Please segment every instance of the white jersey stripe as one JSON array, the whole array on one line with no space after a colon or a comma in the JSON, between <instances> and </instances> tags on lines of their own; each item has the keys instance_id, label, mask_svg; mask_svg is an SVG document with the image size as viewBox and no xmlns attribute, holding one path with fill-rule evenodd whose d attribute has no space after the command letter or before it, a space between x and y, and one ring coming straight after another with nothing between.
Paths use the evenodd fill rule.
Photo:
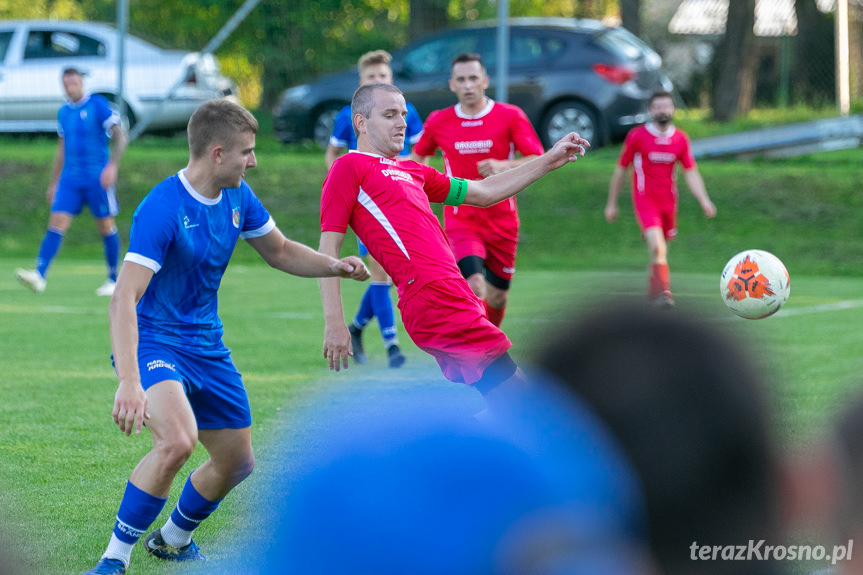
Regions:
<instances>
[{"instance_id":1,"label":"white jersey stripe","mask_svg":"<svg viewBox=\"0 0 863 575\"><path fill-rule=\"evenodd\" d=\"M367 209L372 216L378 221L387 232L408 260L410 260L410 257L403 242L394 228L382 211L376 204L372 198L360 187L358 198L358 202Z\"/></svg>"}]
</instances>

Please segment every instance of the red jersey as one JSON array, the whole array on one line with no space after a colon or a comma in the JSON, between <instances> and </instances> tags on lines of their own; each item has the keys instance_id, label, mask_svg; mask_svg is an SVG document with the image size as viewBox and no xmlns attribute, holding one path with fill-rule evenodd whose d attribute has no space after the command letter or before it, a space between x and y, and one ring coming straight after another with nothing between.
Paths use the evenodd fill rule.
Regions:
<instances>
[{"instance_id":1,"label":"red jersey","mask_svg":"<svg viewBox=\"0 0 863 575\"><path fill-rule=\"evenodd\" d=\"M654 124L650 123L632 129L627 135L618 163L623 169L633 164L633 195L647 196L659 204L674 204L677 196L675 165L679 160L686 171L696 166L688 137L684 132L672 126L665 132L660 131Z\"/></svg>"},{"instance_id":2,"label":"red jersey","mask_svg":"<svg viewBox=\"0 0 863 575\"><path fill-rule=\"evenodd\" d=\"M478 170L477 163L486 159L505 160L514 158L516 151L525 156L542 154L544 150L538 136L523 111L517 106L495 102L490 99L484 109L475 116L469 116L462 112L461 104L431 113L424 125L423 135L414 147L414 152L421 156L432 156L438 147L442 150L446 172L450 176L472 180L483 179ZM517 235L518 223L516 200L512 197L488 208L470 206L444 207L445 227L464 225L478 226Z\"/></svg>"},{"instance_id":3,"label":"red jersey","mask_svg":"<svg viewBox=\"0 0 863 575\"><path fill-rule=\"evenodd\" d=\"M392 279L397 288L400 302L408 298L429 282L444 279L463 280L438 219L431 209L429 202L442 203L449 195L451 183L450 178L431 167L408 160L396 160L373 154L352 151L336 160L324 181L321 203L321 230L344 233L349 225Z\"/></svg>"}]
</instances>

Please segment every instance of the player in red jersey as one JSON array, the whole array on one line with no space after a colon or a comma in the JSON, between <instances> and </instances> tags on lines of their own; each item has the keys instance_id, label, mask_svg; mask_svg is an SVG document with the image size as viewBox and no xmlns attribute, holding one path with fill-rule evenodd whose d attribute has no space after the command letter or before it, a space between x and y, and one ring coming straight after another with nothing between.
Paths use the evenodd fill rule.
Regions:
<instances>
[{"instance_id":1,"label":"player in red jersey","mask_svg":"<svg viewBox=\"0 0 863 575\"><path fill-rule=\"evenodd\" d=\"M633 166L632 198L634 210L647 246L649 258L649 283L648 296L651 302L660 307L673 307L674 301L670 289L670 277L667 256L667 240L673 239L677 233L677 211L678 193L676 183L675 164L680 161L687 186L699 203L706 217L713 218L717 210L708 195L692 154L688 136L671 123L675 109L672 95L667 92L656 92L651 97L649 108L653 121L631 130L628 134L610 182L605 218L610 223L615 221L618 215L618 199L628 167Z\"/></svg>"},{"instance_id":2,"label":"player in red jersey","mask_svg":"<svg viewBox=\"0 0 863 575\"><path fill-rule=\"evenodd\" d=\"M330 170L323 185L321 212L321 253L339 254L347 228L351 227L392 279L398 291L398 304L408 336L422 349L435 357L448 380L475 385L491 405L523 386L524 378L507 352L512 342L486 318L481 301L475 296L460 273L445 236L428 202L488 206L509 198L549 172L579 158L590 143L573 133L558 141L548 153L505 174L474 182L450 177L416 161L395 159L404 144L407 108L401 90L389 84L372 84L359 87L352 100L352 117L358 137L358 149L338 158ZM339 281L319 281L325 317L323 352L331 369L347 368L352 351L350 334L345 322Z\"/></svg>"},{"instance_id":3,"label":"player in red jersey","mask_svg":"<svg viewBox=\"0 0 863 575\"><path fill-rule=\"evenodd\" d=\"M478 180L505 171L541 155L544 150L536 133L523 111L518 106L496 102L484 96L490 80L478 54L461 54L453 58L449 86L459 99L457 105L431 113L425 124L423 134L413 151L414 159L426 163L439 147L442 151L447 175L470 180ZM514 273L519 224L515 197L486 208L467 206L444 206L444 219L447 236L460 270L475 294L483 301L489 320L499 327L504 316L511 281Z\"/></svg>"}]
</instances>

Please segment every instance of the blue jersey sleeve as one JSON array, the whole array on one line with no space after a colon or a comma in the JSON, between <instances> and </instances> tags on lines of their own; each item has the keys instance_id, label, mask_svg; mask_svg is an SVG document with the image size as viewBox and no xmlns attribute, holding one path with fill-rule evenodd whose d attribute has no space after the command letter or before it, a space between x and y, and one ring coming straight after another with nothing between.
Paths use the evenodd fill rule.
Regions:
<instances>
[{"instance_id":1,"label":"blue jersey sleeve","mask_svg":"<svg viewBox=\"0 0 863 575\"><path fill-rule=\"evenodd\" d=\"M113 125L119 124L120 120L119 116L110 106L110 104L106 98L100 95L93 95L94 105L98 121L108 134L110 135L110 130Z\"/></svg>"},{"instance_id":2,"label":"blue jersey sleeve","mask_svg":"<svg viewBox=\"0 0 863 575\"><path fill-rule=\"evenodd\" d=\"M150 193L142 202L135 211L130 232L130 241L128 251L124 259L151 269L155 273L159 271L164 263L167 252L176 234L177 228L177 207L169 203L159 194Z\"/></svg>"},{"instance_id":3,"label":"blue jersey sleeve","mask_svg":"<svg viewBox=\"0 0 863 575\"><path fill-rule=\"evenodd\" d=\"M333 132L329 142L333 147L353 149L356 149L356 139L351 119L351 107L348 105L341 109L336 118L334 124Z\"/></svg>"},{"instance_id":4,"label":"blue jersey sleeve","mask_svg":"<svg viewBox=\"0 0 863 575\"><path fill-rule=\"evenodd\" d=\"M244 194L246 194L245 209L245 216L240 235L240 239L248 239L258 237L265 235L274 229L276 225L270 214L250 187L243 181Z\"/></svg>"}]
</instances>

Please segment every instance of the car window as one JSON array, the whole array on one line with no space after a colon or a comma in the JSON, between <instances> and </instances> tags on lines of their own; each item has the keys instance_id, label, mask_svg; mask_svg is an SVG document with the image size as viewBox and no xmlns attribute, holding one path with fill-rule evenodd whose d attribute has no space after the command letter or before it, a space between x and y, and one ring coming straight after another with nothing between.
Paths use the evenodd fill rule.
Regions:
<instances>
[{"instance_id":1,"label":"car window","mask_svg":"<svg viewBox=\"0 0 863 575\"><path fill-rule=\"evenodd\" d=\"M534 34L512 34L510 44L510 65L525 64L530 64L542 62L546 62L552 59L563 50L564 44L562 40L558 38L552 38Z\"/></svg>"},{"instance_id":2,"label":"car window","mask_svg":"<svg viewBox=\"0 0 863 575\"><path fill-rule=\"evenodd\" d=\"M3 32L0 32L0 64L4 61L13 33L12 31L7 31Z\"/></svg>"},{"instance_id":3,"label":"car window","mask_svg":"<svg viewBox=\"0 0 863 575\"><path fill-rule=\"evenodd\" d=\"M604 33L599 35L596 39L597 43L616 54L628 59L638 59L650 53L651 49L637 37L622 28L608 28Z\"/></svg>"},{"instance_id":4,"label":"car window","mask_svg":"<svg viewBox=\"0 0 863 575\"><path fill-rule=\"evenodd\" d=\"M105 56L106 50L105 45L92 37L76 33L52 30L32 30L28 36L27 43L25 48L24 59L33 59L54 58L74 56Z\"/></svg>"},{"instance_id":5,"label":"car window","mask_svg":"<svg viewBox=\"0 0 863 575\"><path fill-rule=\"evenodd\" d=\"M482 53L482 34L473 31L469 33L436 39L428 42L407 53L404 58L405 68L416 74L449 74L452 59L457 55L463 53Z\"/></svg>"}]
</instances>

